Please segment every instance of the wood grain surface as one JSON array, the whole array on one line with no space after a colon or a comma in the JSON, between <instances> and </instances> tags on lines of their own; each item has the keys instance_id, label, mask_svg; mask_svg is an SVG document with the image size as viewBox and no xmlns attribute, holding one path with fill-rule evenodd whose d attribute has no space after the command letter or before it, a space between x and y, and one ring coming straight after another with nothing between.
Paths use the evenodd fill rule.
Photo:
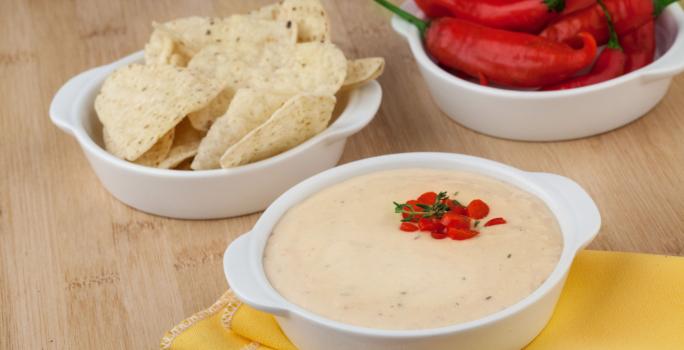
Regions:
<instances>
[{"instance_id":1,"label":"wood grain surface","mask_svg":"<svg viewBox=\"0 0 684 350\"><path fill-rule=\"evenodd\" d=\"M103 65L142 48L150 33L150 23L191 15L222 16L251 9L269 1L207 0L199 1L1 0L0 11L0 349L155 349L163 332L185 317L212 303L227 287L221 268L221 255L229 242L252 226L259 214L216 221L180 221L145 215L118 202L100 185L75 140L57 129L48 119L48 107L54 93L70 77L90 67ZM552 143L513 142L480 135L451 121L433 104L404 41L389 28L389 14L367 0L339 1L324 1L333 23L333 38L349 57L385 56L388 68L379 80L385 92L380 112L369 126L350 139L341 162L390 153L412 151L440 151L464 153L494 159L526 170L553 172L573 178L588 190L601 210L604 226L591 248L684 256L684 76L677 77L664 101L642 119L610 133L576 141Z\"/></svg>"}]
</instances>

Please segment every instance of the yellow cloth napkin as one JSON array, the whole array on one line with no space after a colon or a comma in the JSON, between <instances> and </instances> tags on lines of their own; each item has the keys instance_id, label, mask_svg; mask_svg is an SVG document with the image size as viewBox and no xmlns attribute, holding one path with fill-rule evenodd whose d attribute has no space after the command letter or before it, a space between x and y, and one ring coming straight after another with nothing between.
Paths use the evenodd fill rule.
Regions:
<instances>
[{"instance_id":1,"label":"yellow cloth napkin","mask_svg":"<svg viewBox=\"0 0 684 350\"><path fill-rule=\"evenodd\" d=\"M545 349L563 350L568 349L618 349L622 350L639 349L684 349L684 258L630 253L583 251L576 258L552 319L545 329L526 349L530 350ZM229 290L215 304L185 320L164 335L161 344L161 349L186 350L211 350L215 349L232 350L297 350L282 332L272 316L241 304Z\"/></svg>"}]
</instances>

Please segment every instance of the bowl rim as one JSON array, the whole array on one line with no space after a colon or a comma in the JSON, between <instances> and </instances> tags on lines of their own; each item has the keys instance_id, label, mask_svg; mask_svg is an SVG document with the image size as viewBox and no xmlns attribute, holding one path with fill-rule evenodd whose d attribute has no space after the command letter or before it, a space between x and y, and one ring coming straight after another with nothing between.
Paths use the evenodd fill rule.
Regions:
<instances>
[{"instance_id":1,"label":"bowl rim","mask_svg":"<svg viewBox=\"0 0 684 350\"><path fill-rule=\"evenodd\" d=\"M554 192L554 188L534 178L533 174L559 176L551 174L526 172L508 165L482 158L454 153L422 152L392 154L368 158L352 162L327 170L299 183L281 195L265 210L250 232L246 233L249 264L252 268L251 272L256 273L257 288L261 288L279 308L329 329L356 335L397 339L431 337L469 331L490 325L519 313L542 299L564 280L578 251L589 242L577 242L581 235L579 227L567 218L561 221L559 211L574 217L573 211L566 204L562 194ZM469 171L496 178L519 188L541 199L551 210L560 226L563 239L563 248L557 264L544 282L526 297L503 309L475 320L435 328L402 330L380 329L354 325L330 319L303 308L291 302L281 295L269 282L263 266L263 254L266 243L271 234L272 229L289 208L295 205L301 200L324 188L356 176L384 170L421 167L411 164L436 161L443 161L450 164L444 167L430 167L438 169L454 169L459 166L467 165ZM592 199L596 217L600 227L600 215ZM233 286L235 294L240 298L240 289ZM588 238L593 239L598 230ZM529 188L522 188L521 184L525 184ZM515 184L506 179L514 179Z\"/></svg>"},{"instance_id":2,"label":"bowl rim","mask_svg":"<svg viewBox=\"0 0 684 350\"><path fill-rule=\"evenodd\" d=\"M665 57L672 55L675 47L684 46L684 11L681 6L674 4L665 9L658 19L660 21L664 17L672 18L677 26L677 32L669 48L658 57L650 64L637 70L603 82L578 88L554 91L520 90L484 86L459 78L441 68L427 55L418 30L411 25L408 32L403 32L397 27L398 23L405 24L397 15L392 15L392 25L394 30L403 36L408 42L414 58L419 65L433 75L442 79L451 84L482 94L499 97L513 98L526 100L535 99L550 99L588 94L607 89L647 76L651 68ZM419 10L414 1L408 0L400 7L418 16L423 17L422 11Z\"/></svg>"},{"instance_id":3,"label":"bowl rim","mask_svg":"<svg viewBox=\"0 0 684 350\"><path fill-rule=\"evenodd\" d=\"M181 178L213 178L234 175L238 175L266 169L278 163L282 162L334 137L337 132L345 129L347 123L364 126L373 119L377 113L377 108L373 108L369 116L359 113L359 108L363 106L365 98L374 98L378 100L378 108L382 97L382 88L375 79L345 92L347 96L346 104L336 119L323 131L291 149L271 157L252 163L232 168L188 171L155 168L141 165L121 159L109 153L91 137L84 124L90 118L96 118L93 104L89 103L92 95L98 91L106 78L116 69L132 63L139 63L145 58L142 50L126 56L111 63L94 68L86 72L90 77L75 96L70 110L73 134L82 148L89 153L114 167L127 171L151 176L176 179ZM355 133L355 131L341 138L345 139ZM351 114L351 118L342 118Z\"/></svg>"}]
</instances>

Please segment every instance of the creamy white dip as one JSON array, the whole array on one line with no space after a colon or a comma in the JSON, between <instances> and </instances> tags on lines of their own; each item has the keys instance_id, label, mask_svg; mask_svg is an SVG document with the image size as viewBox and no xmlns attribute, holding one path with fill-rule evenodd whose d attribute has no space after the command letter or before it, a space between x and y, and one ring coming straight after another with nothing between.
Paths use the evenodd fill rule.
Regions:
<instances>
[{"instance_id":1,"label":"creamy white dip","mask_svg":"<svg viewBox=\"0 0 684 350\"><path fill-rule=\"evenodd\" d=\"M526 297L543 283L557 264L562 250L562 238L558 223L546 205L538 198L509 184L475 173L421 169L402 169L374 173L354 178L335 185L313 195L287 212L276 226L264 252L264 267L270 283L286 299L303 308L327 318L355 325L381 329L419 329L439 327L477 319L508 307ZM458 193L454 198L465 204L477 197L489 204L491 211L487 218L504 217L508 224L481 228L479 236L465 241L435 240L427 233L416 232L408 233L399 230L400 216L394 213L393 201L404 202L428 191Z\"/></svg>"}]
</instances>

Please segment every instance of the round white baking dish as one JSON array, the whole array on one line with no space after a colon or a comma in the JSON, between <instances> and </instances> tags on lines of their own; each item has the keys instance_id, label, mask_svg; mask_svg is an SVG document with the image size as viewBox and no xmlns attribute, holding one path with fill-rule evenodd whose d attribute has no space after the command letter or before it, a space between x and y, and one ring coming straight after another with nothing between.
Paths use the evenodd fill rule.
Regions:
<instances>
[{"instance_id":1,"label":"round white baking dish","mask_svg":"<svg viewBox=\"0 0 684 350\"><path fill-rule=\"evenodd\" d=\"M106 77L117 68L136 62L143 62L143 52L137 52L111 64L92 69L77 75L62 86L54 97L50 107L50 115L52 122L77 140L99 179L112 195L127 205L148 213L169 217L187 219L210 219L237 216L263 210L279 195L296 183L312 175L336 165L343 151L347 138L360 130L372 120L380 105L382 93L379 83L373 81L353 90L337 103L346 103L339 116L325 131L300 145L279 155L251 164L234 168L199 171L181 171L150 168L122 160L108 153L102 146L101 125L94 111L93 103Z\"/></svg>"},{"instance_id":2,"label":"round white baking dish","mask_svg":"<svg viewBox=\"0 0 684 350\"><path fill-rule=\"evenodd\" d=\"M241 301L255 308L274 314L283 331L301 350L334 350L351 349L382 350L397 349L408 350L429 349L433 350L472 349L519 349L532 340L549 321L576 253L590 243L598 232L601 224L600 214L594 202L582 188L570 179L554 174L525 172L497 162L464 155L441 153L405 153L365 159L333 168L303 181L280 196L262 215L251 231L232 242L224 254L224 270L230 286ZM545 282L525 299L501 311L474 321L434 329L412 330L387 330L364 328L327 319L295 305L284 298L271 286L264 272L262 262L263 250L273 228L288 209L316 192L352 177L378 171L401 168L428 168L465 170L496 178L518 187L538 197L547 204L559 222L563 236L563 250L558 264Z\"/></svg>"},{"instance_id":3,"label":"round white baking dish","mask_svg":"<svg viewBox=\"0 0 684 350\"><path fill-rule=\"evenodd\" d=\"M577 89L558 91L525 91L486 87L457 77L439 67L426 53L418 30L412 25L397 16L392 17L392 27L407 40L414 58L435 102L441 110L451 118L466 127L488 135L509 139L533 141L549 141L579 138L606 132L632 122L647 113L664 97L674 76L684 70L684 12L679 4L672 4L660 15L656 22L657 47L656 60L648 66L609 81ZM407 1L402 8L420 17L424 17L413 1Z\"/></svg>"}]
</instances>

